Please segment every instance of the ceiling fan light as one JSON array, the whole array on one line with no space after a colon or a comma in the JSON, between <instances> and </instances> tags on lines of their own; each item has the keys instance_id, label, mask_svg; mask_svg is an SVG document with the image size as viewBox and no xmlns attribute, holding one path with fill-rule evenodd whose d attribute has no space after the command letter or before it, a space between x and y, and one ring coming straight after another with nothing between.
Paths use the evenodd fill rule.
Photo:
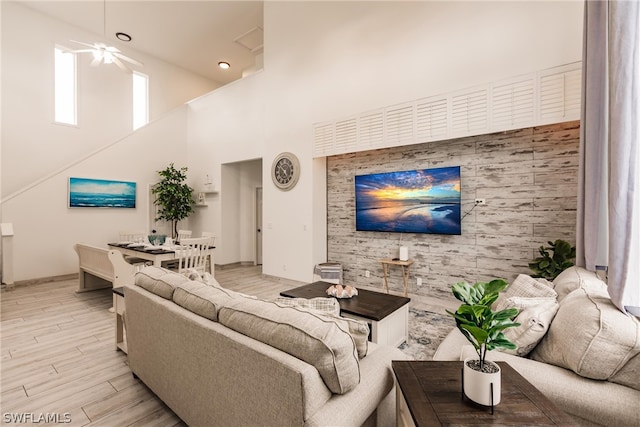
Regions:
<instances>
[{"instance_id":1,"label":"ceiling fan light","mask_svg":"<svg viewBox=\"0 0 640 427\"><path fill-rule=\"evenodd\" d=\"M224 69L226 69L225 70L230 68L230 64L229 63L224 61L220 61L218 64L219 68Z\"/></svg>"},{"instance_id":2,"label":"ceiling fan light","mask_svg":"<svg viewBox=\"0 0 640 427\"><path fill-rule=\"evenodd\" d=\"M104 55L104 63L106 64L110 64L114 62L114 57L111 52L105 52Z\"/></svg>"},{"instance_id":3,"label":"ceiling fan light","mask_svg":"<svg viewBox=\"0 0 640 427\"><path fill-rule=\"evenodd\" d=\"M103 59L103 51L98 49L94 49L92 53L94 59L100 61Z\"/></svg>"}]
</instances>

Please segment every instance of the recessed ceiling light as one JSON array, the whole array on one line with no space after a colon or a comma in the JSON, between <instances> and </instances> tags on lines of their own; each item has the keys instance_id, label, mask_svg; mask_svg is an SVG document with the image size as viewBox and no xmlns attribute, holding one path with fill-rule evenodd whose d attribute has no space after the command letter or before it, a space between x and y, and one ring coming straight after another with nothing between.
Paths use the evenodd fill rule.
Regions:
<instances>
[{"instance_id":1,"label":"recessed ceiling light","mask_svg":"<svg viewBox=\"0 0 640 427\"><path fill-rule=\"evenodd\" d=\"M218 63L218 66L222 69L228 69L230 68L230 64L228 62L222 61Z\"/></svg>"},{"instance_id":2,"label":"recessed ceiling light","mask_svg":"<svg viewBox=\"0 0 640 427\"><path fill-rule=\"evenodd\" d=\"M117 38L122 41L129 42L132 40L132 37L129 35L125 33L121 32L117 32L116 35Z\"/></svg>"}]
</instances>

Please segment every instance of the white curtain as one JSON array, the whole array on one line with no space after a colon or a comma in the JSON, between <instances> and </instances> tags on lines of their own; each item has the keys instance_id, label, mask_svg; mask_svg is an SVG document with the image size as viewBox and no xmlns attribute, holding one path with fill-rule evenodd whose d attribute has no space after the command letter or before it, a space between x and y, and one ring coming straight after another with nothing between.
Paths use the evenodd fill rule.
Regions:
<instances>
[{"instance_id":1,"label":"white curtain","mask_svg":"<svg viewBox=\"0 0 640 427\"><path fill-rule=\"evenodd\" d=\"M637 1L619 0L585 1L582 110L580 148L580 170L577 233L577 264L591 270L607 268L609 291L613 302L621 309L640 316L640 70L640 5Z\"/></svg>"}]
</instances>

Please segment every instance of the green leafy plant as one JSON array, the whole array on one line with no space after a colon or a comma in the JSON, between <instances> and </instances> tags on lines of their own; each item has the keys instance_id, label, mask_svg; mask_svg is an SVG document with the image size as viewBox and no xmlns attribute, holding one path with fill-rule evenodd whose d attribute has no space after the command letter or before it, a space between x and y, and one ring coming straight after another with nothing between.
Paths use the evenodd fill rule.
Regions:
<instances>
[{"instance_id":1,"label":"green leafy plant","mask_svg":"<svg viewBox=\"0 0 640 427\"><path fill-rule=\"evenodd\" d=\"M500 291L504 290L509 285L504 279L495 279L487 283L481 282L471 285L466 282L460 282L452 285L452 292L457 299L463 302L455 313L447 310L447 313L454 317L457 327L474 347L479 358L480 369L483 370L487 351L500 348L515 349L515 345L504 336L503 331L508 328L521 325L512 320L518 313L518 309L514 308L507 309L497 312L491 311L491 305L497 300Z\"/></svg>"},{"instance_id":2,"label":"green leafy plant","mask_svg":"<svg viewBox=\"0 0 640 427\"><path fill-rule=\"evenodd\" d=\"M193 201L192 197L193 189L185 183L187 167L176 169L172 162L166 169L157 172L161 178L160 182L152 188L152 193L157 196L154 204L159 206L158 214L156 220L163 220L170 221L172 225L172 237L177 237L177 231L178 221L187 218L193 211L192 205Z\"/></svg>"},{"instance_id":3,"label":"green leafy plant","mask_svg":"<svg viewBox=\"0 0 640 427\"><path fill-rule=\"evenodd\" d=\"M549 247L539 246L540 257L535 258L533 261L529 263L529 268L534 272L535 276L551 280L555 279L562 271L574 265L573 261L576 256L576 248L572 246L567 242L558 238L555 242L547 241Z\"/></svg>"}]
</instances>

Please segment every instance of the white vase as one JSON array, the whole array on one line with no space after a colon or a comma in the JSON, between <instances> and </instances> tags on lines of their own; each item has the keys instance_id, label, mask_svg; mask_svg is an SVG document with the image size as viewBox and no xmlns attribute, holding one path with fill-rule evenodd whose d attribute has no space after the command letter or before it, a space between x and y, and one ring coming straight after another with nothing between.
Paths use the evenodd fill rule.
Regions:
<instances>
[{"instance_id":1,"label":"white vase","mask_svg":"<svg viewBox=\"0 0 640 427\"><path fill-rule=\"evenodd\" d=\"M491 395L491 383L493 383L493 405L500 403L501 393L501 372L498 365L492 362L485 360L485 364L489 363L495 365L499 370L494 373L486 373L477 371L471 368L467 365L467 361L472 360L478 360L474 356L464 360L463 372L464 394L471 400L481 405L492 406Z\"/></svg>"}]
</instances>

